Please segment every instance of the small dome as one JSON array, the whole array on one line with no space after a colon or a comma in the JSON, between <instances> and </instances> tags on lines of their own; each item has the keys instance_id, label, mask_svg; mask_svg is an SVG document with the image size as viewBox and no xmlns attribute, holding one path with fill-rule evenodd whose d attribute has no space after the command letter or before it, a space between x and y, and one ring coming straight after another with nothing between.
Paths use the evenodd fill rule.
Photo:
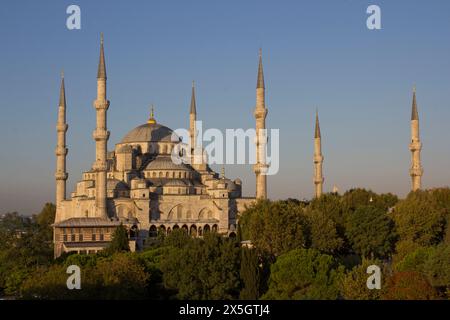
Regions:
<instances>
[{"instance_id":1,"label":"small dome","mask_svg":"<svg viewBox=\"0 0 450 320\"><path fill-rule=\"evenodd\" d=\"M169 187L177 186L186 187L186 183L182 180L176 179L172 179L168 180L165 184L164 182L164 186L171 186Z\"/></svg>"},{"instance_id":2,"label":"small dome","mask_svg":"<svg viewBox=\"0 0 450 320\"><path fill-rule=\"evenodd\" d=\"M153 160L146 166L145 170L173 170L192 171L189 167L184 164L175 164L172 160L170 156L158 156Z\"/></svg>"},{"instance_id":3,"label":"small dome","mask_svg":"<svg viewBox=\"0 0 450 320\"><path fill-rule=\"evenodd\" d=\"M107 182L107 190L129 190L129 189L128 185L124 182L120 180L116 179L108 179Z\"/></svg>"},{"instance_id":4,"label":"small dome","mask_svg":"<svg viewBox=\"0 0 450 320\"><path fill-rule=\"evenodd\" d=\"M157 123L146 123L139 126L128 132L122 140L121 143L146 142L177 142L172 140L173 130L165 126L161 125ZM181 139L175 134L176 139L179 141Z\"/></svg>"}]
</instances>

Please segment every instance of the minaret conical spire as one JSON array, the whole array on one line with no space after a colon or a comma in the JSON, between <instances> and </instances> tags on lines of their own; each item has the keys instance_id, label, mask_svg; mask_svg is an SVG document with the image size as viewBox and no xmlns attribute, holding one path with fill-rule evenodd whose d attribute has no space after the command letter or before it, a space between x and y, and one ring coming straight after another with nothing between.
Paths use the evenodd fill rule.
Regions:
<instances>
[{"instance_id":1,"label":"minaret conical spire","mask_svg":"<svg viewBox=\"0 0 450 320\"><path fill-rule=\"evenodd\" d=\"M66 106L65 89L64 77L64 73L65 72L61 71L61 82L60 91L59 102L59 106Z\"/></svg>"},{"instance_id":2,"label":"minaret conical spire","mask_svg":"<svg viewBox=\"0 0 450 320\"><path fill-rule=\"evenodd\" d=\"M263 71L262 56L262 50L260 47L259 52L259 62L258 69L257 84L257 88L265 88L264 77Z\"/></svg>"},{"instance_id":3,"label":"minaret conical spire","mask_svg":"<svg viewBox=\"0 0 450 320\"><path fill-rule=\"evenodd\" d=\"M101 33L100 46L100 54L98 67L98 71L97 78L100 79L105 79L107 78L106 73L106 69L104 53L104 44L103 33Z\"/></svg>"},{"instance_id":4,"label":"minaret conical spire","mask_svg":"<svg viewBox=\"0 0 450 320\"><path fill-rule=\"evenodd\" d=\"M195 81L192 81L192 88L191 99L190 110L190 114L196 114L196 106L195 89Z\"/></svg>"},{"instance_id":5,"label":"minaret conical spire","mask_svg":"<svg viewBox=\"0 0 450 320\"><path fill-rule=\"evenodd\" d=\"M320 126L319 122L318 111L316 108L316 114L315 131L315 138L321 138Z\"/></svg>"},{"instance_id":6,"label":"minaret conical spire","mask_svg":"<svg viewBox=\"0 0 450 320\"><path fill-rule=\"evenodd\" d=\"M411 120L419 120L418 113L418 111L416 99L416 88L414 85L413 90L413 94L412 109Z\"/></svg>"}]
</instances>

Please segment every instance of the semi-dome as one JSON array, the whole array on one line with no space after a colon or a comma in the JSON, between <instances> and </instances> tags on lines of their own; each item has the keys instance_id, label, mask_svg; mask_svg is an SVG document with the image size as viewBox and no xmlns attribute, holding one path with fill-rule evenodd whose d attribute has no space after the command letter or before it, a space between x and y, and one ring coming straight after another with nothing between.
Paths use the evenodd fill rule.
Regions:
<instances>
[{"instance_id":1,"label":"semi-dome","mask_svg":"<svg viewBox=\"0 0 450 320\"><path fill-rule=\"evenodd\" d=\"M145 170L173 170L192 171L189 167L182 163L181 164L177 164L173 162L170 156L158 156L153 160L146 166Z\"/></svg>"},{"instance_id":2,"label":"semi-dome","mask_svg":"<svg viewBox=\"0 0 450 320\"><path fill-rule=\"evenodd\" d=\"M172 140L173 130L163 125L157 123L149 122L135 128L126 134L121 143L146 142L177 142ZM179 141L180 138L175 134L176 139Z\"/></svg>"},{"instance_id":3,"label":"semi-dome","mask_svg":"<svg viewBox=\"0 0 450 320\"><path fill-rule=\"evenodd\" d=\"M129 190L129 188L127 184L123 181L116 179L108 179L107 182L107 190Z\"/></svg>"}]
</instances>

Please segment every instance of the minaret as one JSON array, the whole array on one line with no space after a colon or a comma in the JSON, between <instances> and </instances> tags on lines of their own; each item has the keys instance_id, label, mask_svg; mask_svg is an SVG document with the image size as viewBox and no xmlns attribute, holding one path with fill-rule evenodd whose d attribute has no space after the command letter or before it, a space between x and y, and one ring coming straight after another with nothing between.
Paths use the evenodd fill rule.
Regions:
<instances>
[{"instance_id":1,"label":"minaret","mask_svg":"<svg viewBox=\"0 0 450 320\"><path fill-rule=\"evenodd\" d=\"M61 77L61 82L59 102L58 111L58 118L56 127L57 131L57 146L55 151L56 157L56 170L55 174L56 182L56 206L59 210L62 201L66 199L66 181L68 177L68 173L66 171L66 158L68 151L66 144L66 133L68 128L68 124L66 122L66 104L65 91L64 76L62 72Z\"/></svg>"},{"instance_id":2,"label":"minaret","mask_svg":"<svg viewBox=\"0 0 450 320\"><path fill-rule=\"evenodd\" d=\"M322 195L324 178L323 179L322 168L324 158L322 154L321 145L321 135L319 122L318 111L316 111L315 135L314 138L314 175L315 193L315 197L318 198Z\"/></svg>"},{"instance_id":3,"label":"minaret","mask_svg":"<svg viewBox=\"0 0 450 320\"><path fill-rule=\"evenodd\" d=\"M263 70L261 48L259 54L259 61L257 81L256 92L256 106L254 111L254 115L256 122L256 164L253 166L256 177L256 199L267 199L267 188L266 173L268 167L266 163L266 148L267 138L265 130L265 119L268 112L265 103L265 88Z\"/></svg>"},{"instance_id":4,"label":"minaret","mask_svg":"<svg viewBox=\"0 0 450 320\"><path fill-rule=\"evenodd\" d=\"M423 174L423 169L421 163L420 154L422 146L420 139L419 132L419 123L418 110L416 100L416 90L414 86L413 93L412 109L411 120L411 143L409 146L411 153L411 163L410 174L412 181L412 191L415 191L421 188L421 178Z\"/></svg>"},{"instance_id":5,"label":"minaret","mask_svg":"<svg viewBox=\"0 0 450 320\"><path fill-rule=\"evenodd\" d=\"M190 130L189 128L190 134L190 146L192 154L193 156L194 154L193 153L196 148L196 140L197 136L196 129L196 115L197 117L196 109L195 88L195 83L193 80L192 85L192 91L191 95L190 112L189 116L190 122Z\"/></svg>"},{"instance_id":6,"label":"minaret","mask_svg":"<svg viewBox=\"0 0 450 320\"><path fill-rule=\"evenodd\" d=\"M96 217L103 218L108 218L107 211L107 200L106 196L107 180L107 143L109 136L109 131L107 131L107 110L110 103L107 99L106 92L106 79L107 81L105 62L103 40L103 34L101 34L100 56L99 61L97 79L97 98L93 104L96 111L96 128L93 133L93 137L96 143L96 159L93 168L96 172L96 194L95 198L96 212Z\"/></svg>"}]
</instances>

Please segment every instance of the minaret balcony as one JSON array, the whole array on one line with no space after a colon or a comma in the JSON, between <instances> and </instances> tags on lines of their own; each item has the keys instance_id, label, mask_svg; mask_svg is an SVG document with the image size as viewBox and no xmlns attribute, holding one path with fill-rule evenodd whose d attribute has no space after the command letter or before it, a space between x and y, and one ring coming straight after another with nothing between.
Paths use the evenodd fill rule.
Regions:
<instances>
[{"instance_id":1,"label":"minaret balcony","mask_svg":"<svg viewBox=\"0 0 450 320\"><path fill-rule=\"evenodd\" d=\"M313 181L315 185L322 184L324 182L324 178L317 179L315 178L314 177Z\"/></svg>"},{"instance_id":2,"label":"minaret balcony","mask_svg":"<svg viewBox=\"0 0 450 320\"><path fill-rule=\"evenodd\" d=\"M324 158L322 155L315 155L314 158L314 163L319 163L323 162Z\"/></svg>"},{"instance_id":3,"label":"minaret balcony","mask_svg":"<svg viewBox=\"0 0 450 320\"><path fill-rule=\"evenodd\" d=\"M93 104L94 108L98 110L103 109L107 110L109 108L110 102L109 100L94 100Z\"/></svg>"},{"instance_id":4,"label":"minaret balcony","mask_svg":"<svg viewBox=\"0 0 450 320\"><path fill-rule=\"evenodd\" d=\"M56 172L55 175L56 180L67 180L68 178L68 173L62 172Z\"/></svg>"},{"instance_id":5,"label":"minaret balcony","mask_svg":"<svg viewBox=\"0 0 450 320\"><path fill-rule=\"evenodd\" d=\"M268 164L259 163L255 163L257 164L253 165L253 171L257 174L266 174L268 170L269 166Z\"/></svg>"},{"instance_id":6,"label":"minaret balcony","mask_svg":"<svg viewBox=\"0 0 450 320\"><path fill-rule=\"evenodd\" d=\"M422 145L421 142L417 141L413 141L409 146L410 151L420 151L422 149Z\"/></svg>"},{"instance_id":7,"label":"minaret balcony","mask_svg":"<svg viewBox=\"0 0 450 320\"><path fill-rule=\"evenodd\" d=\"M106 130L102 129L95 129L93 132L93 137L95 141L104 141L109 139L110 132Z\"/></svg>"},{"instance_id":8,"label":"minaret balcony","mask_svg":"<svg viewBox=\"0 0 450 320\"><path fill-rule=\"evenodd\" d=\"M98 161L95 161L92 168L94 169L92 170L99 171L106 171L107 169L107 165L106 161L96 160Z\"/></svg>"},{"instance_id":9,"label":"minaret balcony","mask_svg":"<svg viewBox=\"0 0 450 320\"><path fill-rule=\"evenodd\" d=\"M423 168L421 167L412 167L409 171L410 175L413 176L422 176L423 174Z\"/></svg>"},{"instance_id":10,"label":"minaret balcony","mask_svg":"<svg viewBox=\"0 0 450 320\"><path fill-rule=\"evenodd\" d=\"M254 115L255 119L265 119L267 115L268 111L267 108L260 108L256 107L254 110Z\"/></svg>"},{"instance_id":11,"label":"minaret balcony","mask_svg":"<svg viewBox=\"0 0 450 320\"><path fill-rule=\"evenodd\" d=\"M68 153L68 149L66 147L62 146L57 146L55 150L55 154L58 156L66 156Z\"/></svg>"},{"instance_id":12,"label":"minaret balcony","mask_svg":"<svg viewBox=\"0 0 450 320\"><path fill-rule=\"evenodd\" d=\"M57 132L66 132L68 129L68 125L64 123L58 123L56 126Z\"/></svg>"}]
</instances>

